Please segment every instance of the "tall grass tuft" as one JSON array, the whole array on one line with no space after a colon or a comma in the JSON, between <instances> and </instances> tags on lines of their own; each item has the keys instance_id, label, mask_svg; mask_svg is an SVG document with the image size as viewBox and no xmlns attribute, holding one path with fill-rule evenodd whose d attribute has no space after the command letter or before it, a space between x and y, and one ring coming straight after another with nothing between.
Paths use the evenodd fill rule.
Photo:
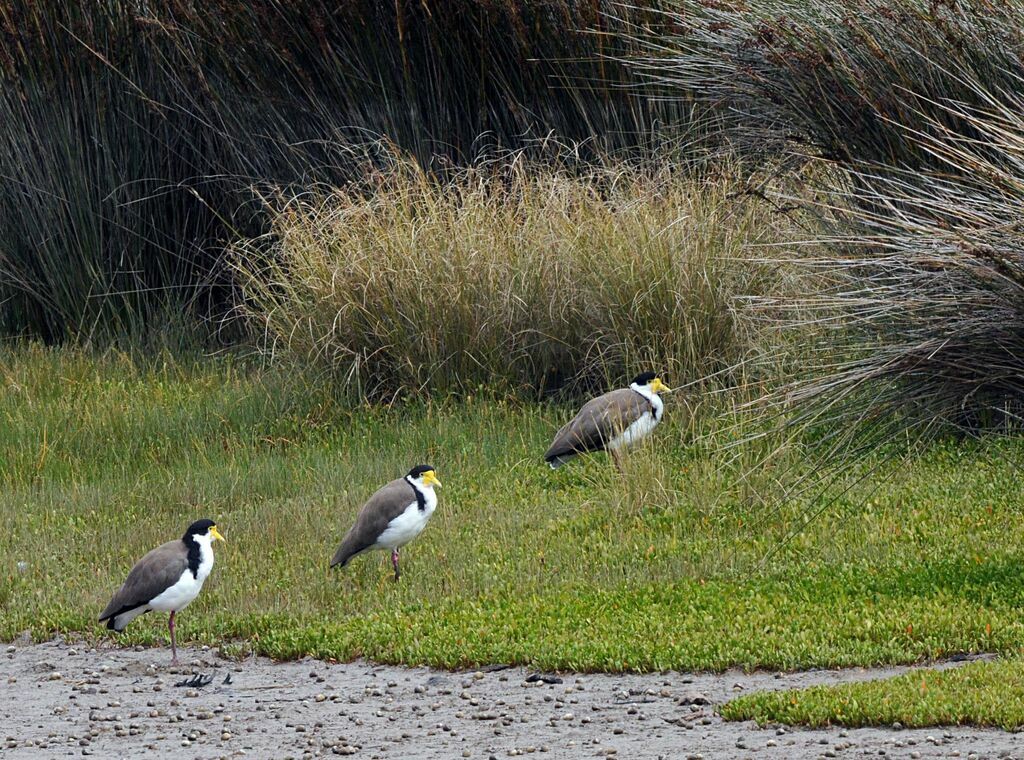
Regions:
<instances>
[{"instance_id":1,"label":"tall grass tuft","mask_svg":"<svg viewBox=\"0 0 1024 760\"><path fill-rule=\"evenodd\" d=\"M699 3L676 18L678 31L662 39L662 59L645 62L652 74L735 114L732 138L748 152L761 146L802 163L811 160L804 191L785 200L813 208L822 224L813 246L798 248L794 263L818 274L819 292L800 295L793 316L780 322L781 329L817 327L802 334L819 336L797 380L772 398L772 408L800 422L822 430L830 452L850 454L851 439L866 432L865 451L907 433L955 429L968 433L999 427L1019 418L1024 402L1024 233L1020 226L1024 185L1024 3L1014 0L996 3L857 0L764 1L752 5Z\"/></svg>"},{"instance_id":2,"label":"tall grass tuft","mask_svg":"<svg viewBox=\"0 0 1024 760\"><path fill-rule=\"evenodd\" d=\"M828 323L830 361L808 363L805 378L786 390L789 400L810 401L811 413L835 422L843 417L871 421L867 429L889 435L911 429L937 431L953 428L967 434L1002 428L1019 429L1024 409L1024 230L1020 221L1024 214L1024 99L1013 93L1002 93L985 112L951 100L943 103L953 117L971 122L975 134L970 141L934 122L935 136L912 133L907 137L947 166L945 171L924 172L862 165L852 186L837 189L820 202L830 205L832 244L802 258L803 266L831 272L832 287L801 300Z\"/></svg>"},{"instance_id":3,"label":"tall grass tuft","mask_svg":"<svg viewBox=\"0 0 1024 760\"><path fill-rule=\"evenodd\" d=\"M584 175L540 168L523 161L495 168L468 170L438 182L412 162L399 162L389 171L321 197L306 195L287 199L276 213L273 234L237 248L231 260L245 297L243 309L262 327L269 352L289 354L328 371L342 383L372 398L398 393L469 391L480 386L536 397L567 387L594 387L622 381L640 368L653 367L680 384L736 368L758 348L755 326L745 318L741 298L792 288L784 268L752 263L746 246L792 234L763 205L735 196L740 185L729 178L689 180L670 170L595 169Z\"/></svg>"},{"instance_id":4,"label":"tall grass tuft","mask_svg":"<svg viewBox=\"0 0 1024 760\"><path fill-rule=\"evenodd\" d=\"M0 239L0 331L33 334L50 340L139 330L186 306L204 316L226 301L221 253L229 238L259 234L267 225L250 188L271 185L299 190L313 183L343 183L367 157L365 145L382 139L430 164L469 163L489 150L568 142L579 144L581 158L610 153L642 154L666 137L662 126L688 124L689 104L652 100L656 88L638 85L629 69L614 62L632 43L614 34L617 22L604 16L611 2L481 2L462 0L440 3L305 0L287 1L104 0L92 3L42 3L31 0L0 0ZM629 22L645 24L653 8L628 11Z\"/></svg>"},{"instance_id":5,"label":"tall grass tuft","mask_svg":"<svg viewBox=\"0 0 1024 760\"><path fill-rule=\"evenodd\" d=\"M646 44L649 53L630 62L652 81L716 108L740 154L791 153L822 158L846 166L864 162L904 168L951 169L910 134L914 130L936 137L945 130L968 139L976 133L972 122L944 105L954 101L967 109L986 108L1019 88L1024 69L1024 4L1021 0L936 2L929 0L757 0L753 2L705 2L695 0L666 15L669 21L652 33L638 29L633 33Z\"/></svg>"}]
</instances>

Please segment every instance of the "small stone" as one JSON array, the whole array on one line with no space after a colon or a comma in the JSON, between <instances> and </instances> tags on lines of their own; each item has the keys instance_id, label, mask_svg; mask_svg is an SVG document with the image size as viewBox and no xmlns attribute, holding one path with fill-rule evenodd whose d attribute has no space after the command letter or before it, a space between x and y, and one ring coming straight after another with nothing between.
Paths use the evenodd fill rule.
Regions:
<instances>
[{"instance_id":1,"label":"small stone","mask_svg":"<svg viewBox=\"0 0 1024 760\"><path fill-rule=\"evenodd\" d=\"M677 704L682 705L695 705L706 706L711 705L711 700L703 694L695 694L693 695L688 695L681 697L677 700Z\"/></svg>"}]
</instances>

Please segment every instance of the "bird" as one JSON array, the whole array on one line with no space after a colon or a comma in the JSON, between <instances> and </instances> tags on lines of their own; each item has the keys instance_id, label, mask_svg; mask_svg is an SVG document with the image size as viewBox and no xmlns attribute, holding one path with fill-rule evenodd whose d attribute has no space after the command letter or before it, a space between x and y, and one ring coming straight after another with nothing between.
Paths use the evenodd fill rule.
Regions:
<instances>
[{"instance_id":1,"label":"bird","mask_svg":"<svg viewBox=\"0 0 1024 760\"><path fill-rule=\"evenodd\" d=\"M403 477L392 481L375 492L361 509L354 524L345 536L330 562L330 567L344 566L355 556L374 549L390 550L395 582L400 579L399 558L399 549L417 537L427 525L437 505L437 498L433 486L441 486L433 466L422 464L414 467Z\"/></svg>"},{"instance_id":2,"label":"bird","mask_svg":"<svg viewBox=\"0 0 1024 760\"><path fill-rule=\"evenodd\" d=\"M664 405L657 393L671 391L654 372L644 372L634 378L628 388L614 390L592 399L583 406L573 419L558 431L543 458L554 470L577 455L604 450L608 451L618 469L622 471L620 452L650 434L662 419Z\"/></svg>"},{"instance_id":3,"label":"bird","mask_svg":"<svg viewBox=\"0 0 1024 760\"><path fill-rule=\"evenodd\" d=\"M175 615L197 597L214 564L213 541L224 541L213 520L201 519L192 523L181 538L170 541L150 551L137 562L100 616L98 622L105 622L108 629L120 632L135 618L152 610L170 612L168 624L172 650L172 664L177 664L175 625Z\"/></svg>"}]
</instances>

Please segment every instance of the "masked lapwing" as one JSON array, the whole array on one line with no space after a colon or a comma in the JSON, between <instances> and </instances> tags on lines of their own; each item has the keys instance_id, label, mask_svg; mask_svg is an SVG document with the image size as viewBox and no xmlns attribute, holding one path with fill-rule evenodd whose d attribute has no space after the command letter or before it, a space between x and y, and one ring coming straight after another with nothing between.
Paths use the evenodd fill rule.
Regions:
<instances>
[{"instance_id":1,"label":"masked lapwing","mask_svg":"<svg viewBox=\"0 0 1024 760\"><path fill-rule=\"evenodd\" d=\"M354 524L345 537L330 562L331 567L346 565L352 558L364 552L375 549L390 550L395 582L399 580L399 549L417 537L427 525L437 505L437 498L433 487L441 485L432 466L418 465L410 470L406 475L387 484L373 494L360 511Z\"/></svg>"},{"instance_id":2,"label":"masked lapwing","mask_svg":"<svg viewBox=\"0 0 1024 760\"><path fill-rule=\"evenodd\" d=\"M637 375L628 388L611 391L587 402L573 419L559 430L544 457L553 470L579 454L607 450L621 471L620 452L648 436L663 418L664 405L657 393L670 390L653 371Z\"/></svg>"},{"instance_id":3,"label":"masked lapwing","mask_svg":"<svg viewBox=\"0 0 1024 760\"><path fill-rule=\"evenodd\" d=\"M213 541L225 541L212 520L202 519L192 523L181 538L166 543L152 550L136 563L99 618L100 622L106 621L108 629L120 632L135 618L152 610L170 612L168 625L172 649L173 663L177 665L175 626L175 615L197 597L214 564Z\"/></svg>"}]
</instances>

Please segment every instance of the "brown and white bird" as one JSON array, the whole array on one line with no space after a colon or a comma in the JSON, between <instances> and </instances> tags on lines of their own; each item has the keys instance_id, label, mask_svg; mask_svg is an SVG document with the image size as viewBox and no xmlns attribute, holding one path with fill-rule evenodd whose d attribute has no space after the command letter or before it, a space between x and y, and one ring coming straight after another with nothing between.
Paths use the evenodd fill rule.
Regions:
<instances>
[{"instance_id":1,"label":"brown and white bird","mask_svg":"<svg viewBox=\"0 0 1024 760\"><path fill-rule=\"evenodd\" d=\"M108 629L120 632L135 618L152 610L170 612L168 625L172 649L172 663L177 664L175 626L175 615L197 597L214 564L213 540L225 541L212 520L202 519L192 523L181 538L166 543L152 550L136 563L99 618L100 622L106 621Z\"/></svg>"},{"instance_id":2,"label":"brown and white bird","mask_svg":"<svg viewBox=\"0 0 1024 760\"><path fill-rule=\"evenodd\" d=\"M544 457L553 470L577 455L604 450L608 451L617 467L621 470L620 452L634 445L652 432L662 419L664 405L657 393L670 390L654 372L646 372L636 376L628 388L611 391L591 400L584 405L574 418L559 430Z\"/></svg>"},{"instance_id":3,"label":"brown and white bird","mask_svg":"<svg viewBox=\"0 0 1024 760\"><path fill-rule=\"evenodd\" d=\"M432 466L428 465L418 465L410 470L404 477L392 481L374 493L361 509L353 526L348 532L330 562L331 567L344 566L354 557L366 551L377 549L390 550L395 582L399 580L399 549L417 537L425 528L437 505L437 498L433 487L441 485Z\"/></svg>"}]
</instances>

